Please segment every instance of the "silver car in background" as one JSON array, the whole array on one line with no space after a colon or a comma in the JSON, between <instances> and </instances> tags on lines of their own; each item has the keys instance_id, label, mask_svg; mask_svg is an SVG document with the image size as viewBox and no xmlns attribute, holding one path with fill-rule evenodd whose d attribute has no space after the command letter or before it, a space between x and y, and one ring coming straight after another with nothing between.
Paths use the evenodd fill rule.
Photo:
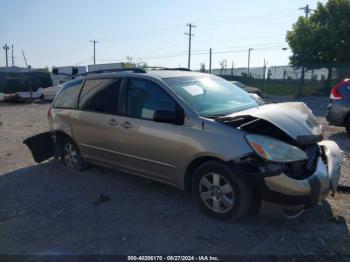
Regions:
<instances>
[{"instance_id":1,"label":"silver car in background","mask_svg":"<svg viewBox=\"0 0 350 262\"><path fill-rule=\"evenodd\" d=\"M267 213L291 218L296 217L304 211L322 201L329 192L335 193L340 175L341 154L336 142L323 140L321 128L309 108L303 103L260 104L242 89L221 78L212 75L178 70L156 70L128 69L112 73L88 74L63 84L48 113L50 128L50 132L37 135L24 141L32 151L35 160L39 162L54 156L61 157L66 165L71 168L81 170L89 163L112 168L159 181L176 187L185 191L192 191L200 206L207 213L217 218L237 218L249 212Z\"/></svg>"},{"instance_id":2,"label":"silver car in background","mask_svg":"<svg viewBox=\"0 0 350 262\"><path fill-rule=\"evenodd\" d=\"M327 108L327 113L326 118L329 123L336 126L342 126L346 128L348 134L350 135L350 79L345 79L334 87L331 91L330 98L330 103Z\"/></svg>"}]
</instances>

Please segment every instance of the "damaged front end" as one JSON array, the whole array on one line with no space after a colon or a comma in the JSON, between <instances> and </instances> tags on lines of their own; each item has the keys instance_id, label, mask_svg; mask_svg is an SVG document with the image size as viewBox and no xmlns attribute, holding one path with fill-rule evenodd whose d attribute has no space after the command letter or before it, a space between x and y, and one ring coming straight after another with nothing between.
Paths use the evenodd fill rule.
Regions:
<instances>
[{"instance_id":1,"label":"damaged front end","mask_svg":"<svg viewBox=\"0 0 350 262\"><path fill-rule=\"evenodd\" d=\"M247 133L246 138L248 144L252 147L254 154L241 160L251 170L255 170L255 185L260 189L262 197L261 208L271 210L274 206L284 217L294 217L302 213L304 209L315 205L324 199L330 190L335 194L340 176L341 151L334 141L322 141L322 131L311 111L302 103L284 103L267 105L243 111L226 116L217 118L216 121L234 127Z\"/></svg>"}]
</instances>

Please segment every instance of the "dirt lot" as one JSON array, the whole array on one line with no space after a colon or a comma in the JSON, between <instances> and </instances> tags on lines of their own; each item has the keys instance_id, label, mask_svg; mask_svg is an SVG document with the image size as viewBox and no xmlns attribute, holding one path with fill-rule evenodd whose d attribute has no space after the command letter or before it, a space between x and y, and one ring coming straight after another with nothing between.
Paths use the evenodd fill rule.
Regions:
<instances>
[{"instance_id":1,"label":"dirt lot","mask_svg":"<svg viewBox=\"0 0 350 262\"><path fill-rule=\"evenodd\" d=\"M278 220L254 216L250 216L237 222L217 221L201 213L191 199L191 195L183 193L174 188L133 176L101 168L93 167L83 172L74 172L67 169L58 161L52 161L41 164L34 164L29 151L22 143L23 139L34 134L47 130L47 104L12 104L0 103L1 123L0 134L0 254L203 254L346 254L350 254L350 239L349 235L350 219L350 195L341 194L331 197L295 220ZM327 102L327 98L302 98L313 110L324 129L325 137L337 141L345 153L341 184L350 185L350 138L345 133L345 129L328 126L323 117ZM110 201L98 201L100 194L110 197ZM275 98L270 101L292 100L287 98Z\"/></svg>"}]
</instances>

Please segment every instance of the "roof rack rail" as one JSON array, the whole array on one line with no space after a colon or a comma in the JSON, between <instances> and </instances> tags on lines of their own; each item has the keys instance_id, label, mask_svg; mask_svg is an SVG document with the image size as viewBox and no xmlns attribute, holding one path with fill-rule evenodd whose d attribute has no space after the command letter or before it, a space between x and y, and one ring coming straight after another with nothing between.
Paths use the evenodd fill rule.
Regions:
<instances>
[{"instance_id":1,"label":"roof rack rail","mask_svg":"<svg viewBox=\"0 0 350 262\"><path fill-rule=\"evenodd\" d=\"M170 70L185 71L191 71L190 69L186 68L179 67L177 68L158 67L145 67L147 68L155 70Z\"/></svg>"},{"instance_id":2,"label":"roof rack rail","mask_svg":"<svg viewBox=\"0 0 350 262\"><path fill-rule=\"evenodd\" d=\"M94 74L110 73L117 72L126 72L131 71L135 73L145 73L147 72L143 69L139 68L121 68L119 69L104 69L92 71L90 71L83 73L77 74L72 76L69 80L75 79L75 78L89 75Z\"/></svg>"}]
</instances>

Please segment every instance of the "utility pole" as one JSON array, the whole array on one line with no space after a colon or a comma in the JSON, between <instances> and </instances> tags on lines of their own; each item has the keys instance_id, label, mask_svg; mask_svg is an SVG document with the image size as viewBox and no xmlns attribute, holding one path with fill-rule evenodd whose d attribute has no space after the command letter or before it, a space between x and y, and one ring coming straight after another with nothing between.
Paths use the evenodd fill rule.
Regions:
<instances>
[{"instance_id":1,"label":"utility pole","mask_svg":"<svg viewBox=\"0 0 350 262\"><path fill-rule=\"evenodd\" d=\"M189 27L189 33L185 33L185 35L188 35L189 39L189 44L188 59L188 68L190 71L191 55L191 39L194 35L192 33L192 28L194 28L197 26L190 24L192 23L190 23L185 26Z\"/></svg>"},{"instance_id":2,"label":"utility pole","mask_svg":"<svg viewBox=\"0 0 350 262\"><path fill-rule=\"evenodd\" d=\"M248 62L247 75L249 78L250 74L250 56L251 52L253 49L254 48L249 48L248 51Z\"/></svg>"},{"instance_id":3,"label":"utility pole","mask_svg":"<svg viewBox=\"0 0 350 262\"><path fill-rule=\"evenodd\" d=\"M312 10L313 12L313 10L309 8L309 5L305 5L307 6L300 8L301 11L302 9L305 13L306 20L307 19L309 18L309 14L310 14Z\"/></svg>"},{"instance_id":4,"label":"utility pole","mask_svg":"<svg viewBox=\"0 0 350 262\"><path fill-rule=\"evenodd\" d=\"M264 93L267 94L266 85L266 74L267 66L267 62L264 58L263 73L263 80L264 86L263 84L264 89Z\"/></svg>"},{"instance_id":5,"label":"utility pole","mask_svg":"<svg viewBox=\"0 0 350 262\"><path fill-rule=\"evenodd\" d=\"M13 48L13 44L11 47L11 53L12 63L12 67L14 67L14 57Z\"/></svg>"},{"instance_id":6,"label":"utility pole","mask_svg":"<svg viewBox=\"0 0 350 262\"><path fill-rule=\"evenodd\" d=\"M301 71L300 88L298 90L298 96L302 95L301 94L301 90L303 85L304 85L305 73L305 51L303 46L302 55L302 66ZM305 5L307 6L300 8L301 11L302 9L305 13L305 18L308 19L310 14L312 10L309 7L309 5Z\"/></svg>"},{"instance_id":7,"label":"utility pole","mask_svg":"<svg viewBox=\"0 0 350 262\"><path fill-rule=\"evenodd\" d=\"M212 64L212 48L210 48L209 51L209 74L211 74Z\"/></svg>"},{"instance_id":8,"label":"utility pole","mask_svg":"<svg viewBox=\"0 0 350 262\"><path fill-rule=\"evenodd\" d=\"M93 56L94 66L96 63L96 50L95 46L96 48L96 43L99 43L95 40L91 40L89 41L93 43Z\"/></svg>"},{"instance_id":9,"label":"utility pole","mask_svg":"<svg viewBox=\"0 0 350 262\"><path fill-rule=\"evenodd\" d=\"M234 64L233 60L232 62L231 69L231 76L233 76Z\"/></svg>"},{"instance_id":10,"label":"utility pole","mask_svg":"<svg viewBox=\"0 0 350 262\"><path fill-rule=\"evenodd\" d=\"M266 79L266 75L267 63L266 59L264 59L263 68L263 79L265 80Z\"/></svg>"},{"instance_id":11,"label":"utility pole","mask_svg":"<svg viewBox=\"0 0 350 262\"><path fill-rule=\"evenodd\" d=\"M6 43L3 47L4 51L5 49L6 57L6 68L8 68L8 53L9 47Z\"/></svg>"},{"instance_id":12,"label":"utility pole","mask_svg":"<svg viewBox=\"0 0 350 262\"><path fill-rule=\"evenodd\" d=\"M28 65L29 73L29 79L30 93L30 100L32 103L33 99L33 95L32 84L32 78L31 69L31 65Z\"/></svg>"}]
</instances>

